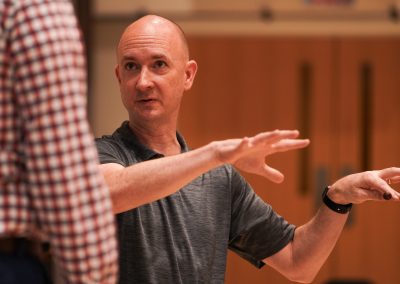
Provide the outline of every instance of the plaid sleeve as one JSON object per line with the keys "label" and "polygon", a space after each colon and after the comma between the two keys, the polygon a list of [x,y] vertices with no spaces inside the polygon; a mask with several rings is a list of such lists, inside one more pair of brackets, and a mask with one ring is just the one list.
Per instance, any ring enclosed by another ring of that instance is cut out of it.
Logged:
{"label": "plaid sleeve", "polygon": [[82,45],[72,5],[67,1],[59,1],[31,0],[29,5],[22,4],[15,10],[13,32],[10,46],[15,66],[15,94],[24,127],[24,149],[22,154],[27,162],[26,178],[36,217],[36,221],[51,243],[53,252],[68,283],[112,283],[116,282],[117,264],[117,256],[114,218],[108,190],[98,170],[97,155],[87,121],[86,112],[86,81]]}

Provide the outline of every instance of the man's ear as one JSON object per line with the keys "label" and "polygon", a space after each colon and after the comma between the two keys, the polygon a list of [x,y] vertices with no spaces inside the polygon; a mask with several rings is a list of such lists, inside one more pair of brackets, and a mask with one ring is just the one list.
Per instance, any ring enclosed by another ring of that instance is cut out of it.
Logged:
{"label": "man's ear", "polygon": [[185,90],[189,90],[191,87],[193,83],[197,70],[197,63],[193,60],[189,60],[186,65],[185,76],[185,84],[184,86]]}
{"label": "man's ear", "polygon": [[119,64],[116,65],[114,71],[115,69],[115,74],[120,85],[121,81],[121,80],[119,72]]}

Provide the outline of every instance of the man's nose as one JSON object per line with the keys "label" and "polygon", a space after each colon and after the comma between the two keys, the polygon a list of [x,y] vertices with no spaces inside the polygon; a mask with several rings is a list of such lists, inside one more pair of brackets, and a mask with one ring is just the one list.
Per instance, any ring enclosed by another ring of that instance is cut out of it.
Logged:
{"label": "man's nose", "polygon": [[152,87],[153,85],[152,76],[151,72],[147,69],[146,68],[142,68],[141,72],[140,72],[138,80],[136,86],[137,84],[137,89],[143,91],[148,89]]}

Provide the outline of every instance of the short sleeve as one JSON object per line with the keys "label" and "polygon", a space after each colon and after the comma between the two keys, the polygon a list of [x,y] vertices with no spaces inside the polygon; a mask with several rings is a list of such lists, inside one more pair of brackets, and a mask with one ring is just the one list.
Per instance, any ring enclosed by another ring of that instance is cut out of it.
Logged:
{"label": "short sleeve", "polygon": [[237,171],[233,170],[231,183],[232,191],[232,216],[230,238],[229,248],[260,269],[264,264],[263,259],[272,255],[279,251],[289,243],[293,239],[295,226],[289,223],[282,217],[275,212],[270,205],[266,203],[255,193],[251,187]]}
{"label": "short sleeve", "polygon": [[100,164],[114,163],[119,164],[125,167],[129,166],[129,162],[127,161],[123,154],[123,149],[119,149],[120,147],[110,139],[109,140],[105,137],[101,138],[96,138],[95,141],[98,153]]}

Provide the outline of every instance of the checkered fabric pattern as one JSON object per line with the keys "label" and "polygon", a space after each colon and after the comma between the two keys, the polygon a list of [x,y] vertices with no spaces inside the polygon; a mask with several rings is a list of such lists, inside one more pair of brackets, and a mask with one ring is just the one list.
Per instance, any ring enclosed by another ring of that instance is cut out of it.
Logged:
{"label": "checkered fabric pattern", "polygon": [[86,81],[82,45],[73,8],[70,2],[61,0],[0,0],[0,204],[0,236],[29,236],[34,231],[39,231],[51,244],[52,252],[63,271],[68,283],[112,283],[116,282],[117,264],[117,255],[114,220],[109,193],[99,172],[97,165],[98,160],[86,116]]}

